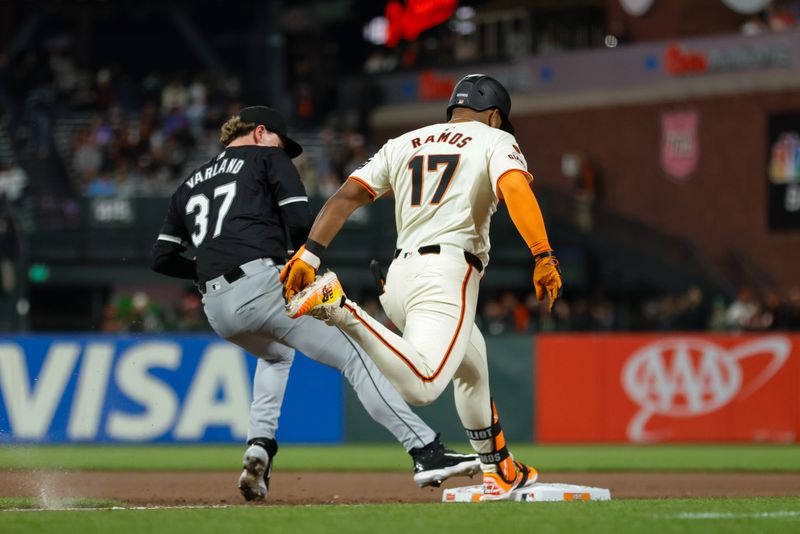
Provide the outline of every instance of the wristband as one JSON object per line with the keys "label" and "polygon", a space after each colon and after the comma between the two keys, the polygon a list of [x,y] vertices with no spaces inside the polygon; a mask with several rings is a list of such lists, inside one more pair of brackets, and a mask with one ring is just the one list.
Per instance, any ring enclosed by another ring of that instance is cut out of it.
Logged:
{"label": "wristband", "polygon": [[319,267],[321,263],[321,259],[315,254],[304,248],[302,253],[299,257],[300,260],[306,263],[312,267],[316,271]]}
{"label": "wristband", "polygon": [[321,258],[325,251],[326,247],[318,242],[317,242],[308,238],[305,244],[305,249],[320,258]]}
{"label": "wristband", "polygon": [[555,256],[554,252],[552,250],[544,252],[534,255],[534,261],[537,262],[541,259],[543,258]]}

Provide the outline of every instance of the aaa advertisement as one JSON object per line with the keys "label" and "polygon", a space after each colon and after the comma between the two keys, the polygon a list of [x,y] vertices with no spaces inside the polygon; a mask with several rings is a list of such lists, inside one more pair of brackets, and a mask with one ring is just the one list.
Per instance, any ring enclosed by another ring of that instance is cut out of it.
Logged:
{"label": "aaa advertisement", "polygon": [[727,336],[725,335],[545,335],[537,339],[536,402],[539,441],[544,442],[624,442],[641,443],[664,442],[795,442],[800,431],[800,336],[784,334]]}

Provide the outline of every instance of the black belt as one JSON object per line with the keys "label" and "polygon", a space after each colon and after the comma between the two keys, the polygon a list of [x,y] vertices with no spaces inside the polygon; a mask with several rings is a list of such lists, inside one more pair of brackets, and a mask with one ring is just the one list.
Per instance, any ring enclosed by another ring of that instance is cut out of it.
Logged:
{"label": "black belt", "polygon": [[[478,272],[482,272],[483,268],[481,260],[475,255],[467,251],[463,251],[466,262],[474,267]],[[417,251],[420,255],[431,254],[439,254],[441,251],[441,245],[430,245],[421,247]],[[402,251],[399,249],[395,249],[394,258],[398,257]]]}
{"label": "black belt", "polygon": [[[229,283],[232,283],[240,279],[245,276],[245,272],[241,268],[239,265],[221,276]],[[201,293],[207,293],[207,282],[201,282],[197,285]]]}

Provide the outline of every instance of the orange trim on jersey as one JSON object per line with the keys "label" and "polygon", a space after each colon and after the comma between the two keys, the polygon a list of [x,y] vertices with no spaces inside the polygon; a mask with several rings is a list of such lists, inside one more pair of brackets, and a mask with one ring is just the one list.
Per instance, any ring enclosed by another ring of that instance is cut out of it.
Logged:
{"label": "orange trim on jersey", "polygon": [[521,169],[510,169],[501,174],[496,183],[496,194],[498,199],[504,200],[500,186],[501,180],[507,176],[513,173],[517,172],[523,174],[526,178],[527,182],[530,183],[533,181],[533,177],[531,173],[528,172]]}
{"label": "orange trim on jersey", "polygon": [[355,176],[349,176],[347,180],[352,180],[367,190],[371,197],[372,202],[377,198],[377,194],[366,182],[359,178]]}
{"label": "orange trim on jersey", "polygon": [[450,354],[462,327],[465,312],[466,288],[473,269],[472,265],[469,265],[466,274],[462,283],[461,297],[462,301],[459,320],[454,334],[443,358],[440,364],[434,372],[430,375],[425,375],[416,368],[409,358],[396,348],[377,331],[373,328],[362,318],[356,312],[356,310],[345,301],[344,306],[357,320],[385,346],[402,360],[411,370],[414,374],[424,382],[432,382],[438,377],[449,358]]}

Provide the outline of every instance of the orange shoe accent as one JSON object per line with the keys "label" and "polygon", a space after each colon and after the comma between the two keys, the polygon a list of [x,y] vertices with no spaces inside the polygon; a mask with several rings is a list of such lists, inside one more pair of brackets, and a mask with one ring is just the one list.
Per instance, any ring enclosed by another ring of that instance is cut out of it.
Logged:
{"label": "orange shoe accent", "polygon": [[319,277],[311,284],[301,292],[292,297],[286,305],[286,314],[293,319],[308,314],[313,310],[328,307],[339,306],[344,295],[343,289],[335,273],[329,271]]}
{"label": "orange shoe accent", "polygon": [[[499,451],[503,449],[506,445],[506,441],[504,437],[504,433],[501,428],[498,433],[494,437],[494,450]],[[497,426],[499,429],[499,414],[497,410],[496,405],[493,399],[491,400],[492,422],[493,426]]]}
{"label": "orange shoe accent", "polygon": [[485,472],[483,480],[483,493],[480,500],[485,501],[506,500],[510,498],[515,489],[531,485],[535,482],[538,477],[538,473],[535,469],[516,461],[512,461],[514,471],[513,476],[506,479],[502,473]]}

